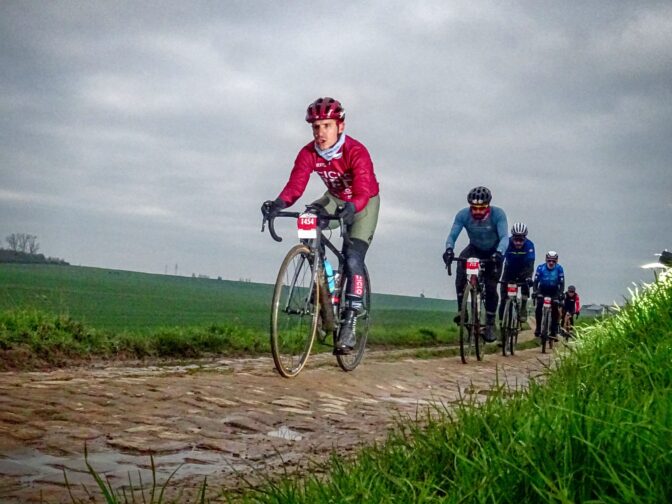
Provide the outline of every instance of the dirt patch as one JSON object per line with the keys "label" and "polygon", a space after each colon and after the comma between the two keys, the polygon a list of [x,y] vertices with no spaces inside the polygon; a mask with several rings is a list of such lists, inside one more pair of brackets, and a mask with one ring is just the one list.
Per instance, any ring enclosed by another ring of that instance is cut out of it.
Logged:
{"label": "dirt patch", "polygon": [[194,495],[206,476],[212,496],[223,487],[233,492],[241,483],[240,476],[253,481],[281,471],[300,471],[333,452],[354,453],[361,444],[385,440],[389,429],[401,415],[415,418],[417,412],[436,404],[449,405],[465,393],[485,397],[495,381],[510,383],[512,387],[524,386],[531,376],[538,375],[549,365],[552,354],[542,355],[536,347],[506,358],[497,353],[487,355],[483,361],[463,365],[455,356],[419,360],[410,353],[399,353],[391,360],[389,352],[368,352],[362,365],[352,373],[343,373],[330,354],[313,355],[299,377],[287,380],[278,376],[269,357],[252,359],[226,359],[175,366],[95,366],[58,369],[47,372],[4,372],[0,377],[0,502],[71,502],[64,484],[64,470],[78,497],[84,498],[83,484],[95,495],[100,495],[85,468],[83,451],[86,443],[90,464],[116,488],[151,481],[150,454],[153,458],[160,483],[179,467],[170,488],[180,488]]}

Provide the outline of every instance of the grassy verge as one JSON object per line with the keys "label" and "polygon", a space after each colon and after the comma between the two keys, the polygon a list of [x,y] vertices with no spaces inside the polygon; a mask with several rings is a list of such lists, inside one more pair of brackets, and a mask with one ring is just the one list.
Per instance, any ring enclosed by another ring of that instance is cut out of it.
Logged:
{"label": "grassy verge", "polygon": [[542,382],[533,382],[526,392],[502,389],[480,405],[467,396],[456,409],[439,409],[418,422],[403,421],[384,445],[364,449],[355,460],[348,461],[335,456],[328,466],[301,480],[287,478],[253,491],[242,498],[244,502],[281,503],[349,502],[548,502],[655,503],[672,501],[672,346],[672,279],[667,278],[638,295],[617,315],[581,330],[575,349],[563,356],[558,365]]}

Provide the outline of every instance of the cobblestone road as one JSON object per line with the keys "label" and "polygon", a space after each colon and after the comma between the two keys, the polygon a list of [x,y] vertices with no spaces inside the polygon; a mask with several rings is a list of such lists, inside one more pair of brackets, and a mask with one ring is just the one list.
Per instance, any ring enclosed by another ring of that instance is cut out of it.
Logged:
{"label": "cobblestone road", "polygon": [[90,464],[116,488],[129,484],[129,476],[135,485],[151,482],[150,453],[154,458],[157,476],[162,481],[181,464],[169,488],[198,488],[206,475],[209,487],[234,488],[238,483],[237,472],[253,478],[256,470],[303,469],[310,461],[326,456],[334,449],[350,453],[360,444],[385,439],[387,431],[400,414],[414,417],[418,407],[423,408],[433,402],[452,403],[465,391],[485,395],[496,379],[523,387],[531,375],[538,375],[550,361],[537,348],[519,352],[513,358],[489,353],[483,362],[464,365],[456,357],[421,360],[406,358],[389,361],[384,353],[369,352],[361,366],[353,373],[342,373],[331,356],[313,356],[297,379],[281,379],[273,370],[272,359],[230,360],[185,367],[144,367],[72,368],[43,372],[13,372],[0,374],[0,502],[72,502],[64,484],[64,470],[78,498],[84,497],[83,484],[102,502],[84,463],[84,446],[86,442]]}

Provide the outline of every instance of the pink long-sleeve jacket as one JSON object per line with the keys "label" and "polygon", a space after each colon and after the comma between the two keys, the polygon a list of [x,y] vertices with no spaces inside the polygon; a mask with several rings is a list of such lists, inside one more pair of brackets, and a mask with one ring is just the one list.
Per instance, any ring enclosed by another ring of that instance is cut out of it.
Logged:
{"label": "pink long-sleeve jacket", "polygon": [[367,204],[370,198],[379,194],[379,187],[369,153],[365,146],[347,135],[341,151],[341,158],[327,161],[318,155],[312,142],[303,147],[298,154],[288,182],[279,196],[289,207],[300,198],[308,183],[310,175],[314,171],[320,176],[332,195],[345,201],[349,201],[353,203],[357,212],[361,211]]}

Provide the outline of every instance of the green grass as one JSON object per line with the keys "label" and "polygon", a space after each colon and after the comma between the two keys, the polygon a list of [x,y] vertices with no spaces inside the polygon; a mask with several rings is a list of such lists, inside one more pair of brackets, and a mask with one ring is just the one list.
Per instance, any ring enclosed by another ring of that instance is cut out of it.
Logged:
{"label": "green grass", "polygon": [[[273,286],[266,284],[148,274],[124,271],[72,266],[4,264],[0,265],[0,350],[26,348],[41,359],[56,364],[64,359],[90,356],[171,357],[197,357],[207,354],[268,353],[268,330]],[[445,344],[454,340],[457,331],[451,321],[455,303],[450,301],[373,293],[372,327],[369,339],[370,345],[395,347]]]}
{"label": "green grass", "polygon": [[468,396],[453,410],[438,406],[415,421],[402,420],[384,445],[365,448],[354,460],[345,460],[334,454],[333,460],[302,480],[286,478],[251,491],[241,499],[245,502],[280,503],[349,502],[490,502],[519,504],[523,502],[565,503],[651,503],[672,502],[672,313],[672,277],[636,296],[619,314],[582,329],[575,349],[565,354],[545,380],[533,382],[527,391],[501,388],[481,405]]}

